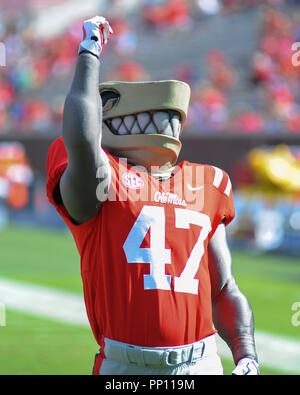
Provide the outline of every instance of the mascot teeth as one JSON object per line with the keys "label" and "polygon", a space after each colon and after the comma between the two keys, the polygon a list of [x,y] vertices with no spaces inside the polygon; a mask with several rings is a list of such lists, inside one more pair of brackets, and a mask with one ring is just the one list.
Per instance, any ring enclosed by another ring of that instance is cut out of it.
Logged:
{"label": "mascot teeth", "polygon": [[135,122],[133,125],[133,126],[130,131],[130,134],[141,134],[141,129],[138,123],[139,122]]}
{"label": "mascot teeth", "polygon": [[140,113],[136,116],[138,117],[138,122],[141,129],[142,130],[144,131],[149,123],[151,122],[151,117],[150,113],[146,112],[142,112],[144,113]]}
{"label": "mascot teeth", "polygon": [[118,130],[121,125],[122,121],[122,118],[115,118],[111,120],[112,124],[112,125],[115,130]]}
{"label": "mascot teeth", "polygon": [[122,135],[127,135],[128,133],[128,131],[124,123],[123,122],[117,130],[117,134]]}
{"label": "mascot teeth", "polygon": [[144,132],[146,134],[156,134],[157,132],[157,130],[155,124],[151,121],[146,128]]}
{"label": "mascot teeth", "polygon": [[178,139],[179,137],[181,125],[180,118],[179,114],[174,114],[172,118],[171,119],[171,123],[174,135],[174,137]]}
{"label": "mascot teeth", "polygon": [[169,116],[168,112],[162,111],[158,111],[153,114],[153,121],[155,124],[159,132],[160,133],[162,134],[169,124]]}
{"label": "mascot teeth", "polygon": [[129,115],[123,118],[125,119],[123,120],[125,125],[129,132],[132,128],[134,123],[135,123],[135,117],[133,115]]}
{"label": "mascot teeth", "polygon": [[168,121],[167,125],[162,133],[162,134],[167,135],[173,137],[174,137],[174,136],[171,123],[169,122]]}
{"label": "mascot teeth", "polygon": [[148,112],[139,113],[115,118],[108,119],[105,121],[111,132],[118,135],[139,134],[161,134],[177,138],[178,139],[181,126],[180,118],[180,114],[173,111],[153,111],[152,113]]}

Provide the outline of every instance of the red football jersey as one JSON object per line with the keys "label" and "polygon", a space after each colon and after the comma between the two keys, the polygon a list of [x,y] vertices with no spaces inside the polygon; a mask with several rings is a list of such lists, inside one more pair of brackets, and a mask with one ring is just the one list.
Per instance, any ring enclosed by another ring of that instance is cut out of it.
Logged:
{"label": "red football jersey", "polygon": [[67,153],[61,136],[50,147],[47,163],[47,192],[49,199],[67,224],[75,240],[81,259],[81,270],[87,314],[97,342],[102,345],[103,337],[140,346],[174,346],[192,343],[215,333],[212,320],[211,289],[208,265],[207,244],[222,220],[227,224],[234,218],[234,207],[230,179],[224,171],[209,165],[193,164],[185,161],[177,165],[174,169],[172,178],[166,181],[160,181],[148,173],[127,163],[107,153],[112,171],[112,177],[108,198],[94,217],[87,222],[77,226],[73,223],[65,208],[54,201],[53,192],[66,168],[68,161]]}

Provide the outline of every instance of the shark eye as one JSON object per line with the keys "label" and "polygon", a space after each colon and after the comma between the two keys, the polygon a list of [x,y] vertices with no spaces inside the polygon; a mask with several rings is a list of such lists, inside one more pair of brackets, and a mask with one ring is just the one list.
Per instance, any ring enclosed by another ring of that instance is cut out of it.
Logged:
{"label": "shark eye", "polygon": [[109,90],[108,89],[100,91],[100,95],[102,100],[103,112],[106,112],[110,110],[116,105],[117,105],[120,99],[120,95],[117,91],[113,90]]}

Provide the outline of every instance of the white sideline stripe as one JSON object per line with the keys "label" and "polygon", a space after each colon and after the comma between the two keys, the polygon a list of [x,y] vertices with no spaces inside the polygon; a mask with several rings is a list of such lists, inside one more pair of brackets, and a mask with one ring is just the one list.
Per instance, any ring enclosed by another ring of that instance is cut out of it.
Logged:
{"label": "white sideline stripe", "polygon": [[214,181],[213,180],[213,185],[217,188],[219,187],[223,178],[223,174],[222,170],[214,166],[211,166],[214,168],[215,172]]}
{"label": "white sideline stripe", "polygon": [[[89,326],[84,303],[82,296],[52,289],[13,282],[8,280],[0,280],[0,302],[7,308],[14,310],[31,313],[71,324]],[[272,368],[291,374],[300,374],[300,341],[293,340],[259,331],[256,331],[256,344],[260,365]],[[232,359],[232,355],[228,347],[218,335],[217,339],[218,345],[218,351],[221,357]],[[9,328],[9,321],[6,320],[7,328]]]}
{"label": "white sideline stripe", "polygon": [[[75,324],[88,325],[88,322],[85,308],[82,296],[52,289],[24,284],[17,283],[12,281],[4,280],[0,280],[0,300],[6,307],[12,309],[36,314],[68,323]],[[9,321],[6,325],[9,326]]]}
{"label": "white sideline stripe", "polygon": [[[258,359],[261,366],[272,368],[289,374],[300,374],[300,341],[293,340],[275,335],[266,333],[261,331],[256,331],[255,337],[257,353],[258,353]],[[218,351],[220,355],[225,358],[232,359],[232,355],[230,350],[224,341],[218,336],[217,337]]]}

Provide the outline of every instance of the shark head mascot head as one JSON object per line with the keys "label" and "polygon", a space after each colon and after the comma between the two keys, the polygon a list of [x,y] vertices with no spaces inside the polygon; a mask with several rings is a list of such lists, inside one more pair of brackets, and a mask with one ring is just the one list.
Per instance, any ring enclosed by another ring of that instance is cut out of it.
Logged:
{"label": "shark head mascot head", "polygon": [[103,109],[102,146],[113,155],[122,158],[126,158],[130,164],[143,167],[150,172],[153,167],[164,172],[170,171],[176,163],[181,149],[180,137],[187,115],[191,92],[188,84],[174,80],[142,82],[111,82],[101,83],[99,87]]}

